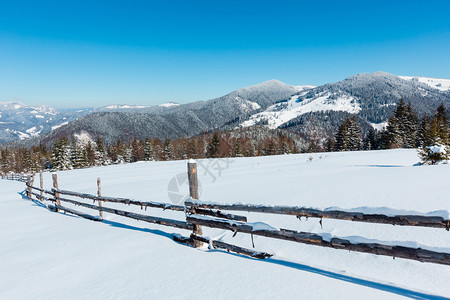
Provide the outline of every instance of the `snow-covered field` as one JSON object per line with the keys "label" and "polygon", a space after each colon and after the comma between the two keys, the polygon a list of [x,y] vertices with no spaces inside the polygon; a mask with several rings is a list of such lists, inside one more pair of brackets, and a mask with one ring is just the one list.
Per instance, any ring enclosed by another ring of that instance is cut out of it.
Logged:
{"label": "snow-covered field", "polygon": [[[101,223],[49,211],[38,203],[26,199],[20,194],[24,189],[24,183],[0,180],[0,299],[119,298],[239,298],[262,299],[276,298],[335,299],[384,299],[406,297],[421,299],[450,297],[450,267],[440,265],[319,247],[254,236],[255,249],[275,254],[271,259],[258,260],[217,250],[195,249],[173,242],[170,233],[190,234],[186,231],[126,219],[105,213],[105,221]],[[333,207],[350,210],[390,213],[415,213],[448,216],[450,211],[449,165],[418,167],[413,166],[418,160],[415,150],[390,150],[366,152],[308,154],[222,160],[199,160],[199,180],[202,187],[201,200],[228,203],[240,202],[262,204],[295,205],[325,209]],[[59,188],[95,194],[97,176],[102,178],[102,195],[133,198],[144,201],[170,202],[167,191],[172,178],[186,171],[186,161],[149,162],[58,172]],[[347,238],[354,241],[370,241],[418,247],[450,253],[450,233],[443,229],[381,225],[324,219],[322,229],[318,219],[299,220],[294,217],[252,213],[247,215],[250,222],[261,221],[277,227]],[[239,233],[233,238],[231,232],[203,228],[204,235],[252,249],[251,236]],[[149,209],[140,213],[184,220],[183,213]],[[50,174],[45,174],[45,188],[51,188]],[[187,194],[187,184],[182,184],[180,195]],[[125,210],[141,210],[132,207],[118,206]],[[173,184],[169,189],[176,194]]]}
{"label": "snow-covered field", "polygon": [[405,80],[415,80],[426,84],[441,91],[449,91],[450,89],[450,79],[445,79],[433,78],[423,77],[403,76],[398,76],[401,78]]}

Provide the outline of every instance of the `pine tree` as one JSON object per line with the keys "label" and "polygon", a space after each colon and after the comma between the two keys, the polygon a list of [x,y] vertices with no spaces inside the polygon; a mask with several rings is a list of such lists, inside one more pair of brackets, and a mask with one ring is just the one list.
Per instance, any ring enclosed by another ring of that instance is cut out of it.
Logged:
{"label": "pine tree", "polygon": [[367,136],[364,141],[364,149],[367,150],[375,150],[379,148],[379,140],[377,132],[372,128],[371,128],[368,133]]}
{"label": "pine tree", "polygon": [[207,150],[207,157],[212,158],[214,158],[219,157],[220,143],[219,136],[217,132],[215,132],[208,145]]}
{"label": "pine tree", "polygon": [[446,111],[446,109],[443,103],[442,102],[438,108],[437,108],[436,112],[435,117],[437,124],[436,123],[437,129],[436,127],[437,133],[438,135],[444,145],[448,145],[449,143],[449,128],[448,119]]}
{"label": "pine tree", "polygon": [[350,122],[348,117],[346,117],[339,127],[337,132],[335,138],[336,141],[334,146],[336,151],[349,151],[350,147],[350,140],[348,126],[349,128],[349,122]]}
{"label": "pine tree", "polygon": [[432,144],[431,143],[431,124],[429,118],[426,116],[424,116],[418,128],[416,143],[416,147],[421,147]]}
{"label": "pine tree", "polygon": [[164,143],[163,150],[164,161],[165,160],[172,160],[173,158],[172,144],[170,139],[166,139]]}
{"label": "pine tree", "polygon": [[[108,157],[102,138],[99,135],[96,140],[94,154],[94,164],[98,166],[106,165],[110,164],[110,160]],[[87,150],[89,158],[91,155],[91,149]]]}
{"label": "pine tree", "polygon": [[350,146],[350,151],[356,151],[361,149],[361,130],[358,124],[356,116],[353,116],[350,120],[348,130],[349,128]]}
{"label": "pine tree", "polygon": [[408,148],[414,148],[416,144],[417,135],[418,123],[418,118],[416,114],[413,110],[411,104],[412,103],[408,103],[405,113],[405,118],[403,124],[404,130],[403,147]]}
{"label": "pine tree", "polygon": [[416,143],[416,139],[418,119],[417,116],[413,110],[410,103],[406,106],[402,98],[392,116],[389,120],[387,125],[385,138],[386,138],[383,148],[411,148],[415,147]]}
{"label": "pine tree", "polygon": [[395,115],[389,119],[388,124],[386,128],[385,142],[383,148],[388,149],[400,148],[403,145],[402,140],[400,128],[399,121]]}
{"label": "pine tree", "polygon": [[144,160],[147,161],[151,161],[155,160],[154,158],[152,142],[151,141],[148,137],[145,141],[144,148]]}
{"label": "pine tree", "polygon": [[442,132],[440,116],[439,117],[437,113],[431,124],[429,134],[430,139],[428,144],[424,144],[421,148],[418,149],[419,155],[421,158],[423,164],[436,164],[442,161],[446,161],[450,159],[449,147],[441,137]]}
{"label": "pine tree", "polygon": [[52,155],[52,164],[56,170],[69,170],[73,168],[72,161],[71,162],[72,154],[72,150],[69,141],[67,137],[63,137],[55,142],[53,146]]}

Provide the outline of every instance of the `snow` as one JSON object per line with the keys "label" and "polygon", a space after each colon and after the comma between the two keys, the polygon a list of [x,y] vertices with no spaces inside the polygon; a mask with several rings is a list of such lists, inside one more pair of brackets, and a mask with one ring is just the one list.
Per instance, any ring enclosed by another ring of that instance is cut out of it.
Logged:
{"label": "snow", "polygon": [[[19,192],[24,190],[24,183],[0,180],[0,226],[6,230],[0,230],[0,299],[35,298],[39,299],[120,298],[197,298],[214,296],[215,298],[290,299],[306,298],[311,299],[394,299],[402,297],[429,299],[450,296],[450,267],[441,265],[313,246],[254,236],[255,250],[273,253],[274,257],[261,261],[219,250],[195,249],[171,241],[171,233],[189,236],[188,231],[130,220],[105,213],[105,221],[101,223],[49,211],[38,203],[23,198]],[[305,154],[250,158],[234,158],[228,169],[215,169],[204,160],[197,160],[199,180],[202,188],[200,201],[211,202],[312,207],[326,210],[339,208],[351,211],[384,212],[391,214],[412,213],[448,216],[450,211],[448,180],[450,165],[414,166],[419,160],[416,150],[386,150],[382,151]],[[283,228],[319,234],[325,238],[340,237],[356,242],[382,242],[389,245],[403,245],[450,252],[450,233],[443,229],[384,225],[324,219],[321,226],[318,219],[242,212],[230,212],[246,216],[254,228]],[[187,171],[186,161],[146,162],[58,172],[59,188],[95,194],[97,177],[101,178],[103,195],[129,198],[144,201],[168,202],[167,185],[173,177]],[[214,229],[203,227],[204,236],[252,249],[251,235]],[[184,220],[184,213],[154,209],[144,211],[130,206],[103,204],[107,206],[168,218]],[[51,173],[44,173],[44,187],[51,188]],[[188,193],[187,183],[180,186],[180,193]]]}
{"label": "snow", "polygon": [[428,146],[429,149],[431,153],[440,153],[445,154],[446,152],[446,147],[447,146],[438,144],[436,145]]}
{"label": "snow", "polygon": [[62,126],[66,125],[70,122],[64,122],[58,125],[52,126],[52,130],[54,130],[61,127]]}
{"label": "snow", "polygon": [[173,107],[180,106],[180,104],[172,102],[168,102],[166,103],[158,105],[161,107]]}
{"label": "snow", "polygon": [[149,106],[135,105],[110,105],[103,107],[106,109],[139,109],[146,108]]}
{"label": "snow", "polygon": [[252,109],[255,110],[261,108],[261,107],[258,103],[254,102],[252,102],[250,101]]}
{"label": "snow", "polygon": [[386,120],[385,122],[377,123],[369,123],[373,128],[374,130],[381,131],[385,130],[388,124],[388,123]]}
{"label": "snow", "polygon": [[423,77],[403,76],[398,76],[401,78],[405,80],[414,80],[419,82],[424,83],[431,87],[432,87],[441,91],[450,91],[450,79],[443,79],[433,78]]}
{"label": "snow", "polygon": [[31,136],[27,133],[21,132],[22,131],[13,130],[14,133],[18,135],[19,139],[22,140],[29,138]]}
{"label": "snow", "polygon": [[300,85],[298,86],[294,86],[294,88],[298,91],[303,91],[308,89],[312,89],[318,86],[310,85]]}
{"label": "snow", "polygon": [[35,118],[41,118],[41,119],[45,117],[41,115],[35,115]]}
{"label": "snow", "polygon": [[80,133],[76,133],[73,135],[77,144],[78,145],[86,146],[90,141],[92,143],[90,144],[95,144],[95,143],[89,133],[85,131],[81,131]]}
{"label": "snow", "polygon": [[30,137],[33,136],[38,136],[40,134],[41,130],[38,130],[36,126],[35,126],[31,128],[30,127],[27,131],[26,129],[26,133],[30,135]]}
{"label": "snow", "polygon": [[353,97],[347,96],[340,96],[336,99],[330,99],[330,95],[325,93],[315,98],[303,100],[304,101],[299,100],[300,95],[294,95],[286,102],[278,103],[271,106],[263,112],[251,116],[249,120],[244,121],[241,126],[246,127],[253,126],[261,122],[267,122],[267,126],[273,129],[303,114],[311,112],[325,111],[329,110],[336,111],[345,111],[354,114],[358,113],[361,109],[359,104]]}

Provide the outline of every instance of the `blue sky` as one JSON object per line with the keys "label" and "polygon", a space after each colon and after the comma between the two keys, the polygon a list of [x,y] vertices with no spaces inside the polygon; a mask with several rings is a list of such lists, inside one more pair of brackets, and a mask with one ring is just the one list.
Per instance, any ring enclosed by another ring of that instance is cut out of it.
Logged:
{"label": "blue sky", "polygon": [[339,80],[358,73],[384,71],[399,75],[407,75],[450,78],[450,1],[187,1],[17,1],[0,1],[0,101],[20,101],[29,105],[44,104],[57,107],[89,107],[117,103],[154,105],[170,101],[183,103],[217,97],[239,88],[275,78],[290,84],[309,84],[318,85]]}

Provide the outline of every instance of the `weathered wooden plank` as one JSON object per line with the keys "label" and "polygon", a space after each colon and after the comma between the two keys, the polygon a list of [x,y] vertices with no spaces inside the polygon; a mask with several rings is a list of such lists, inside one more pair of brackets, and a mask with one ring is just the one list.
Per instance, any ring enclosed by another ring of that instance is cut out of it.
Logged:
{"label": "weathered wooden plank", "polygon": [[[197,174],[198,173],[197,166],[196,162],[193,160],[189,160],[188,164],[188,172],[187,170],[188,175],[189,187],[190,197],[193,199],[199,199],[198,179]],[[200,236],[202,235],[202,229],[200,225],[194,224],[193,227],[193,234]],[[195,240],[194,239],[193,246],[195,248],[197,248],[202,247],[203,243],[201,241]],[[195,215],[196,208],[195,206],[191,208],[191,210]]]}
{"label": "weathered wooden plank", "polygon": [[[59,196],[59,200],[65,202],[72,203],[72,204],[88,208],[96,210],[101,210],[105,212],[114,214],[125,217],[131,218],[133,219],[161,225],[168,226],[190,230],[193,230],[193,225],[183,221],[174,220],[156,217],[138,214],[126,211],[104,207],[100,207],[96,205],[85,203],[80,202],[73,200],[60,197]],[[53,201],[53,199],[49,199]]]}
{"label": "weathered wooden plank", "polygon": [[333,238],[329,241],[324,240],[321,236],[313,233],[292,231],[284,229],[262,229],[254,228],[251,224],[232,221],[225,221],[206,217],[188,216],[186,221],[192,224],[196,224],[213,228],[225,229],[236,232],[240,232],[280,239],[319,246],[374,254],[408,259],[439,264],[450,265],[450,254],[431,251],[419,248],[412,248],[400,246],[392,246],[375,243],[352,243],[347,239]]}
{"label": "weathered wooden plank", "polygon": [[32,189],[48,194],[54,195],[54,192],[50,190],[47,190],[40,188],[32,186],[28,186]]}
{"label": "weathered wooden plank", "polygon": [[41,189],[40,193],[41,199],[43,196],[43,171],[41,170],[39,174],[40,176],[40,191]]}
{"label": "weathered wooden plank", "polygon": [[58,185],[57,174],[55,173],[53,173],[52,176],[53,183],[54,195],[56,202],[57,205],[55,205],[56,209],[56,212],[58,212],[57,204],[58,205],[60,205],[59,197],[59,193],[55,191],[58,190]]}
{"label": "weathered wooden plank", "polygon": [[[101,181],[100,177],[98,178],[97,179],[97,196],[100,197],[101,197]],[[99,214],[100,218],[103,219],[103,213],[101,209],[102,205],[102,201],[100,201],[102,200],[98,201],[98,206],[100,207]]]}
{"label": "weathered wooden plank", "polygon": [[115,203],[120,203],[130,205],[135,205],[143,207],[147,207],[160,208],[164,210],[185,211],[185,206],[174,205],[166,203],[152,202],[145,202],[133,200],[125,198],[111,197],[102,196],[100,197],[93,195],[84,193],[80,193],[66,190],[52,189],[52,191],[60,194],[72,196],[86,199],[90,199],[96,201],[101,201]]}
{"label": "weathered wooden plank", "polygon": [[208,203],[204,203],[196,201],[187,200],[184,205],[191,206],[195,206],[200,208],[224,210],[253,212],[290,215],[294,215],[298,217],[303,217],[326,218],[352,221],[373,223],[388,224],[404,226],[415,226],[441,228],[450,229],[450,221],[438,216],[403,215],[388,216],[381,214],[366,214],[359,212],[350,212],[335,210],[326,211],[299,207],[277,206],[269,206],[245,204],[230,204]]}
{"label": "weathered wooden plank", "polygon": [[95,221],[103,221],[96,216],[93,216],[85,213],[79,212],[73,209],[69,208],[56,204],[54,205],[57,210],[61,210],[68,213],[79,216],[83,218]]}
{"label": "weathered wooden plank", "polygon": [[194,241],[197,240],[208,244],[212,246],[212,248],[222,249],[233,252],[246,255],[252,257],[260,259],[264,259],[272,256],[272,254],[252,250],[234,245],[226,243],[220,241],[212,240],[193,234],[189,237],[182,236],[178,234],[174,234],[173,239],[178,242],[186,244],[193,246]]}
{"label": "weathered wooden plank", "polygon": [[[42,196],[39,194],[34,192],[30,192],[30,194],[36,196],[37,199],[42,201],[43,200],[48,200],[51,199],[44,196]],[[53,198],[52,201],[54,201]]]}
{"label": "weathered wooden plank", "polygon": [[247,217],[238,215],[222,213],[221,211],[205,209],[197,208],[190,209],[192,208],[186,207],[186,212],[194,214],[212,216],[226,219],[247,222]]}
{"label": "weathered wooden plank", "polygon": [[209,244],[214,248],[224,249],[228,251],[231,251],[237,253],[242,254],[256,258],[260,259],[264,259],[273,256],[272,254],[268,254],[268,253],[256,251],[245,248],[231,244],[230,244],[215,240],[211,240],[204,237],[193,234],[191,234],[191,239],[200,241]]}

